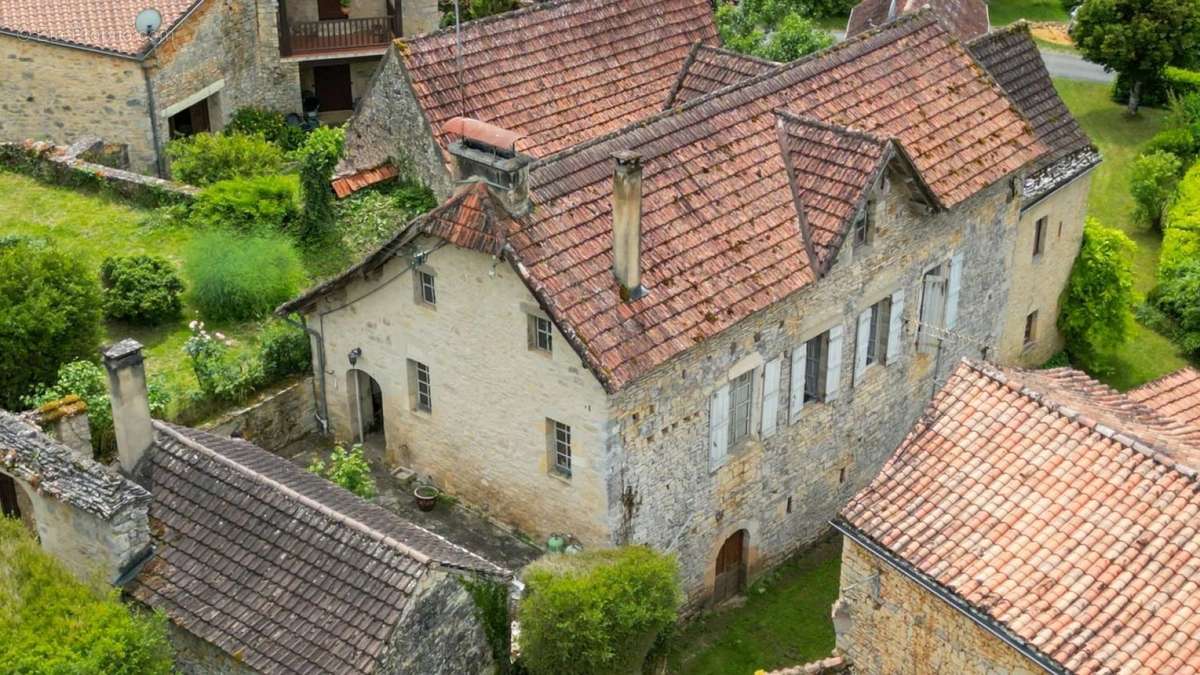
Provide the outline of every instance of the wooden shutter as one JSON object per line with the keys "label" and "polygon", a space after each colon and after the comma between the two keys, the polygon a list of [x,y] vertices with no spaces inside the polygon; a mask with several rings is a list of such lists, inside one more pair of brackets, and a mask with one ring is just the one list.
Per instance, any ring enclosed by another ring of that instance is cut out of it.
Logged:
{"label": "wooden shutter", "polygon": [[962,253],[957,253],[952,256],[951,260],[945,317],[945,325],[948,330],[955,328],[957,320],[963,261]]}
{"label": "wooden shutter", "polygon": [[789,402],[789,418],[793,423],[802,409],[804,402],[804,391],[806,382],[807,358],[807,341],[792,351]]}
{"label": "wooden shutter", "polygon": [[902,288],[894,292],[891,297],[891,305],[889,319],[887,353],[885,362],[889,364],[898,361],[902,353],[903,343],[903,323],[904,301],[904,292]]}
{"label": "wooden shutter", "polygon": [[871,308],[868,308],[859,315],[857,323],[856,349],[855,356],[855,364],[853,380],[856,385],[860,382],[867,366],[867,359],[868,343],[870,338]]}
{"label": "wooden shutter", "polygon": [[843,328],[840,324],[830,329],[828,342],[826,388],[825,397],[826,403],[836,400],[839,391],[842,365]]}
{"label": "wooden shutter", "polygon": [[729,386],[725,385],[716,390],[710,400],[710,468],[718,467],[727,453],[728,447],[729,405]]}
{"label": "wooden shutter", "polygon": [[763,375],[764,385],[762,400],[761,427],[763,437],[771,436],[776,431],[779,405],[779,394],[781,374],[781,357],[776,357],[765,364]]}

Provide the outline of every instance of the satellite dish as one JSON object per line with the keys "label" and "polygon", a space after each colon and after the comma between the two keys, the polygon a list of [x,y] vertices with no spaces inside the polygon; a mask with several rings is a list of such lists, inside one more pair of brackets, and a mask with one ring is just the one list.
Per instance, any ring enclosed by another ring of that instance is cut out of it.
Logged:
{"label": "satellite dish", "polygon": [[138,13],[135,20],[135,26],[138,33],[147,37],[151,36],[158,31],[162,24],[162,16],[160,12],[153,8],[147,8]]}

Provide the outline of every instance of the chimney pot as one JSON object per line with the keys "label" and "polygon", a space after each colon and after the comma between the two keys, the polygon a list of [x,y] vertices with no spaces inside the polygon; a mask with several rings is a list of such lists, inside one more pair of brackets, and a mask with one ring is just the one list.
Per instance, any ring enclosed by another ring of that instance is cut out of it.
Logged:
{"label": "chimney pot", "polygon": [[108,378],[114,428],[118,449],[118,457],[123,473],[132,475],[138,463],[153,443],[154,432],[149,409],[142,345],[135,340],[128,338],[101,351]]}
{"label": "chimney pot", "polygon": [[515,145],[522,135],[475,119],[457,117],[448,121],[443,127],[443,131],[460,137],[448,145],[448,152],[453,157],[455,177],[458,181],[482,179],[511,215],[519,217],[528,213],[531,207],[528,190],[528,167],[534,158],[516,151]]}
{"label": "chimney pot", "polygon": [[621,298],[625,301],[634,300],[644,296],[646,292],[641,283],[640,249],[641,242],[642,190],[642,156],[638,153],[626,150],[614,153],[613,204],[613,273],[620,287]]}

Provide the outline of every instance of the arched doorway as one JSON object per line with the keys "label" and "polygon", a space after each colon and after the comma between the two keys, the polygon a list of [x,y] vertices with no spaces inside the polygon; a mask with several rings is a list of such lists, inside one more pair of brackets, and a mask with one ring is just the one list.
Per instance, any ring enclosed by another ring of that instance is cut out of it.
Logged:
{"label": "arched doorway", "polygon": [[715,565],[714,587],[712,601],[716,604],[741,593],[744,589],[746,578],[746,565],[748,537],[747,531],[743,529],[735,532],[726,539],[718,553]]}
{"label": "arched doorway", "polygon": [[348,388],[350,395],[351,413],[355,439],[365,446],[383,448],[385,444],[384,439],[384,411],[381,387],[377,381],[363,370],[352,369],[347,374]]}

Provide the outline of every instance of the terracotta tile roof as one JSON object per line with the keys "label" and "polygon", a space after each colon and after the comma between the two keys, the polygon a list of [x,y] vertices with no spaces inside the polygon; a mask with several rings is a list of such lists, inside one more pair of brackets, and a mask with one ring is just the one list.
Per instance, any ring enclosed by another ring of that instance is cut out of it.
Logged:
{"label": "terracotta tile roof", "polygon": [[431,562],[491,574],[507,574],[495,565],[252,444],[191,429],[157,423],[156,446],[148,459],[153,498],[149,515],[157,546],[155,556],[126,588],[137,599],[164,612],[174,623],[230,654],[255,671],[269,673],[370,672],[395,629],[420,578],[429,573]]}
{"label": "terracotta tile roof", "polygon": [[1040,165],[1050,164],[1069,154],[1094,148],[1092,142],[1069,111],[1058,94],[1030,32],[1028,23],[1022,21],[974,40],[967,47],[996,80],[1030,122],[1039,138],[1050,150],[1041,160]]}
{"label": "terracotta tile roof", "polygon": [[369,186],[397,177],[399,173],[398,169],[390,164],[385,164],[378,167],[335,178],[331,183],[336,196],[340,199],[344,198],[357,191]]}
{"label": "terracotta tile roof", "polygon": [[39,0],[3,0],[0,4],[0,31],[49,40],[71,46],[92,48],[127,56],[139,56],[148,46],[148,41],[135,30],[134,21],[140,11],[151,5],[163,15],[163,31],[169,30],[195,6],[204,0],[160,0],[150,4],[143,0],[74,0],[68,3]]}
{"label": "terracotta tile roof", "polygon": [[925,7],[930,7],[956,37],[962,40],[970,40],[987,33],[989,29],[988,6],[984,0],[864,0],[853,8],[847,26],[847,36],[853,36],[864,31],[884,25],[894,19],[920,10]]}
{"label": "terracotta tile roof", "polygon": [[663,107],[667,109],[687,101],[761,74],[781,64],[731,51],[697,42],[693,46]]}
{"label": "terracotta tile roof", "polygon": [[472,117],[525,135],[521,150],[540,157],[605,133],[660,110],[692,45],[698,41],[717,41],[710,0],[558,0],[462,25],[464,83],[460,92],[455,55],[456,32],[450,29],[406,40],[400,48],[412,87],[441,146],[448,145],[441,125],[454,116]]}
{"label": "terracotta tile roof", "polygon": [[1193,368],[1185,368],[1127,392],[1130,398],[1152,408],[1165,417],[1184,425],[1195,428],[1200,432],[1200,370]]}
{"label": "terracotta tile roof", "polygon": [[[1073,673],[1180,673],[1200,670],[1200,531],[1200,496],[1195,473],[1134,434],[1147,422],[1136,404],[1081,375],[1063,371],[1042,374],[964,362],[958,367],[877,478],[844,508],[837,524],[852,537],[869,544],[943,591],[946,599],[965,608],[1049,664]],[[1093,408],[1111,412],[1121,425],[1107,426],[1072,404],[1092,391],[1101,398]]]}

